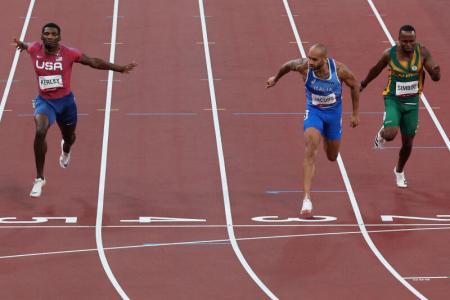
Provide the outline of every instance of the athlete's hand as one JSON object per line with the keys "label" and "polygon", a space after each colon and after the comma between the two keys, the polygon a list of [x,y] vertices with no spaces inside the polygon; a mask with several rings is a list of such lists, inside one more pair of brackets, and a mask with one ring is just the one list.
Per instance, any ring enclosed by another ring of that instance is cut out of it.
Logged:
{"label": "athlete's hand", "polygon": [[126,74],[131,72],[131,70],[135,68],[138,65],[134,62],[131,63],[124,66],[122,66],[122,70],[119,72],[123,73],[127,73]]}
{"label": "athlete's hand", "polygon": [[266,82],[266,88],[269,88],[275,86],[276,82],[275,78],[277,77],[273,76],[269,78]]}
{"label": "athlete's hand", "polygon": [[431,66],[433,67],[431,68],[433,73],[439,73],[440,71],[440,66],[438,65],[433,65],[435,66]]}
{"label": "athlete's hand", "polygon": [[25,42],[20,41],[15,38],[14,37],[13,41],[16,45],[17,50],[20,50],[21,53],[22,51],[27,49],[27,44],[23,43]]}
{"label": "athlete's hand", "polygon": [[350,127],[353,128],[357,127],[359,123],[359,115],[357,114],[352,114],[350,120]]}

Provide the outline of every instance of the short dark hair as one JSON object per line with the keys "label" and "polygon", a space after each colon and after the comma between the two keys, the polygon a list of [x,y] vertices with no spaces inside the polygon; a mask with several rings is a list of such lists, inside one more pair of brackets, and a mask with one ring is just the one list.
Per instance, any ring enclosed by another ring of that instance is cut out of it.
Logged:
{"label": "short dark hair", "polygon": [[58,31],[59,36],[61,34],[61,30],[59,26],[57,24],[53,23],[49,23],[45,24],[42,28],[42,33],[44,33],[45,28],[56,28]]}
{"label": "short dark hair", "polygon": [[399,33],[399,35],[402,31],[409,32],[414,32],[414,33],[416,32],[414,27],[411,25],[404,25],[400,28]]}

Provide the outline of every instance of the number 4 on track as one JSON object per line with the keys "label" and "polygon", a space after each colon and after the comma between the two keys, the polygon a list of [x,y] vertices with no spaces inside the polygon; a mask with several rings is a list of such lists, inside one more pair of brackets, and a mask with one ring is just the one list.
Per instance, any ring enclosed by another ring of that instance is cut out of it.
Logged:
{"label": "number 4 on track", "polygon": [[145,223],[164,222],[206,222],[206,219],[197,219],[181,218],[161,217],[139,217],[139,219],[137,220],[121,220],[121,222],[138,223]]}
{"label": "number 4 on track", "polygon": [[383,222],[393,222],[395,218],[396,219],[400,219],[417,220],[435,221],[446,222],[450,222],[450,215],[439,215],[435,216],[438,218],[418,217],[408,216],[388,215],[383,215],[382,214],[381,219]]}

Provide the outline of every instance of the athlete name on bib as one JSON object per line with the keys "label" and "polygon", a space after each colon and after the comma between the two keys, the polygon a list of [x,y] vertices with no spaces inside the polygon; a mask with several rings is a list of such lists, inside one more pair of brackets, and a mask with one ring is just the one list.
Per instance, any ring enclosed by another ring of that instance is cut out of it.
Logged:
{"label": "athlete name on bib", "polygon": [[39,76],[39,83],[40,89],[44,91],[50,89],[60,88],[63,87],[62,75],[50,75],[48,76]]}
{"label": "athlete name on bib", "polygon": [[315,105],[330,105],[336,103],[336,95],[333,93],[330,94],[325,96],[319,95],[318,95],[311,93],[312,104]]}
{"label": "athlete name on bib", "polygon": [[400,96],[407,95],[416,94],[419,92],[419,88],[418,81],[412,81],[410,82],[396,82],[396,96]]}

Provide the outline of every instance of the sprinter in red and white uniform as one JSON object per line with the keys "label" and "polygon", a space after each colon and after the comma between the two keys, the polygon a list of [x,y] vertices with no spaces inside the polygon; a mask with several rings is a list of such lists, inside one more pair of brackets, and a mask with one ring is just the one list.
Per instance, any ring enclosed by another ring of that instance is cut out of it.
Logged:
{"label": "sprinter in red and white uniform", "polygon": [[37,175],[30,195],[32,197],[41,197],[42,188],[45,184],[44,170],[45,156],[47,151],[46,134],[51,125],[56,121],[61,131],[62,137],[61,145],[60,166],[65,169],[69,164],[71,149],[76,137],[75,132],[77,121],[77,109],[74,95],[71,90],[70,82],[73,62],[80,63],[96,69],[116,71],[122,73],[128,73],[135,67],[135,63],[124,65],[117,65],[98,58],[91,58],[77,49],[68,47],[60,43],[61,37],[61,29],[57,24],[49,23],[42,27],[41,42],[28,43],[14,39],[17,47],[20,51],[26,50],[29,54],[36,72],[39,94],[34,100],[36,132],[34,142],[34,149]]}

